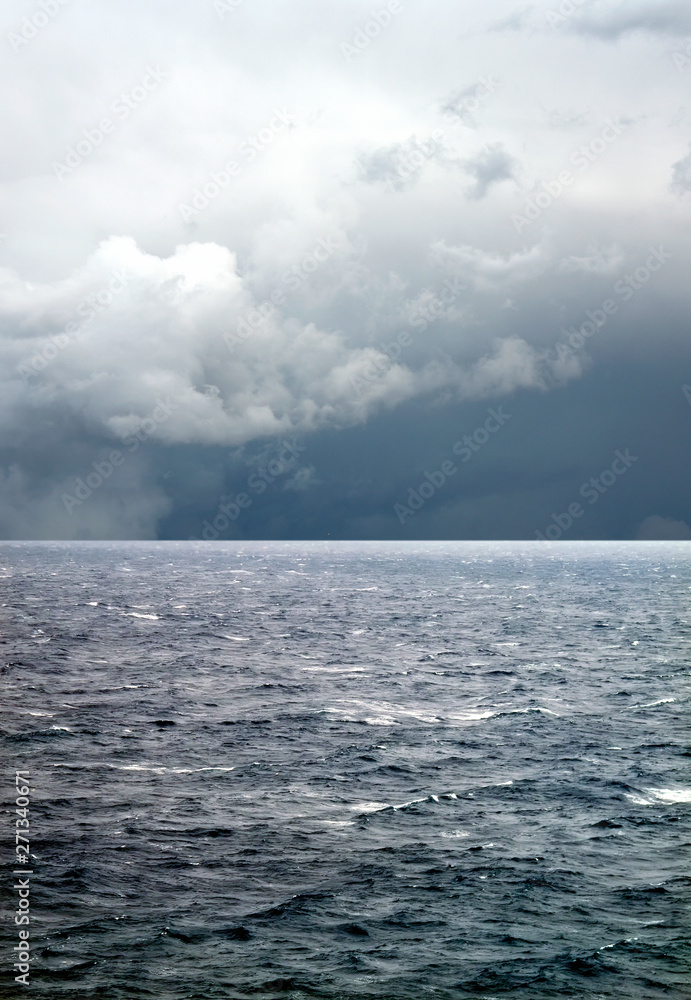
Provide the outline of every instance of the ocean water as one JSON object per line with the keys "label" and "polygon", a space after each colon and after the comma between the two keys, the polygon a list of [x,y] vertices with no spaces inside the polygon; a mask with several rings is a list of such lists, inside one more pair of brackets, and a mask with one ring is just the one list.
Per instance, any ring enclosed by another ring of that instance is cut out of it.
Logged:
{"label": "ocean water", "polygon": [[[14,899],[4,893],[1,996],[116,1000],[279,997],[306,1000],[574,997],[648,1000],[689,997],[689,823],[691,808],[688,711],[691,634],[691,546],[680,543],[342,543],[169,543],[5,543],[1,546],[4,803],[13,807],[15,767],[31,772],[31,969],[29,990],[13,982]],[[12,827],[2,850],[7,890],[15,865]]]}

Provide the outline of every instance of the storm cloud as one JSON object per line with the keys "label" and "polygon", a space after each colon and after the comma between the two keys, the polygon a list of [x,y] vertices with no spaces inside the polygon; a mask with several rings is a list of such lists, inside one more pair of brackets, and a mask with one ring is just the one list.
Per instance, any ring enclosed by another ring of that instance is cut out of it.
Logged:
{"label": "storm cloud", "polygon": [[[680,3],[523,5],[503,0],[479,4],[377,7],[355,0],[332,6],[309,0],[201,4],[146,2],[28,5],[13,0],[4,10],[2,80],[17,98],[2,105],[7,148],[0,177],[0,531],[5,538],[306,537],[534,537],[578,500],[581,486],[611,468],[619,449],[639,456],[569,527],[564,537],[683,537],[691,518],[684,448],[691,420],[688,269],[689,113],[682,99],[689,14]],[[491,410],[511,414],[495,432],[483,430]]]}

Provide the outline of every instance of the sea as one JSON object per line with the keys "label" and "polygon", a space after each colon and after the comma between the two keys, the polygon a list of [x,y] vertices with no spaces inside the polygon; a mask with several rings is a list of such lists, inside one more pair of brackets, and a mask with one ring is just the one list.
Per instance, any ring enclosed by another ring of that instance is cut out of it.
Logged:
{"label": "sea", "polygon": [[[252,1000],[415,1000],[576,998],[580,1000],[687,1000],[691,996],[689,678],[691,643],[691,543],[565,542],[326,542],[154,542],[4,543],[0,546],[3,787],[3,903],[0,996],[42,1000]],[[28,882],[29,983],[16,981],[18,886]],[[28,778],[29,858],[16,854],[15,807],[22,774]]]}

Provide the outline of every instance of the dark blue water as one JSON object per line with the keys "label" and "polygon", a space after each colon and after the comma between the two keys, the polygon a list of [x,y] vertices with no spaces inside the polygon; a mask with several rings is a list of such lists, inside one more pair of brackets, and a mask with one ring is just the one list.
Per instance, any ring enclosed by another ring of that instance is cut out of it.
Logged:
{"label": "dark blue water", "polygon": [[[619,998],[688,998],[690,772],[687,711],[691,615],[691,546],[682,544],[383,544],[7,543],[2,546],[2,674],[4,693],[5,803],[14,797],[14,767],[31,771],[32,959],[30,990],[14,984],[9,956],[17,938],[10,910],[3,924],[2,995],[41,998],[334,998]],[[13,862],[10,835],[2,860]]]}

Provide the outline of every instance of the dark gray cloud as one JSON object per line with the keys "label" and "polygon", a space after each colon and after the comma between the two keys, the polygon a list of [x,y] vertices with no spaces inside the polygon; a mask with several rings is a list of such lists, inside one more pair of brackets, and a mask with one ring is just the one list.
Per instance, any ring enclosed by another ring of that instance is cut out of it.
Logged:
{"label": "dark gray cloud", "polygon": [[688,194],[691,190],[691,147],[686,155],[672,165],[672,190],[682,196]]}
{"label": "dark gray cloud", "polygon": [[469,197],[480,200],[485,197],[493,186],[504,181],[517,179],[518,162],[504,147],[500,142],[487,146],[474,156],[463,161],[463,167],[476,181],[469,193]]}
{"label": "dark gray cloud", "polygon": [[403,191],[415,185],[427,166],[431,163],[445,164],[450,159],[443,143],[443,134],[441,129],[424,139],[413,137],[402,143],[394,143],[387,147],[359,155],[360,178],[367,183],[378,183],[390,190]]}
{"label": "dark gray cloud", "polygon": [[[689,522],[691,475],[684,457],[691,416],[678,384],[678,373],[656,363],[652,355],[617,372],[598,366],[563,390],[561,409],[555,410],[550,393],[521,392],[480,403],[455,403],[438,409],[410,402],[394,412],[381,414],[364,427],[354,427],[336,436],[327,430],[304,440],[302,459],[319,469],[319,481],[300,494],[287,490],[279,475],[260,496],[248,488],[248,468],[239,465],[228,469],[226,495],[232,499],[243,489],[253,502],[218,537],[301,537],[465,538],[536,537],[578,501],[584,512],[563,535],[567,538],[636,537],[640,530],[672,530],[668,524],[642,524],[662,508],[662,518]],[[176,513],[162,522],[162,530],[172,537],[200,535],[205,520],[212,525],[219,508],[218,494],[183,518],[181,503],[174,504]],[[491,410],[509,419],[464,461],[463,439],[483,428]],[[607,472],[626,449],[635,460],[615,484],[594,495],[589,481]],[[395,506],[410,504],[410,494],[427,482],[437,484],[430,497],[401,523]],[[449,460],[457,469],[440,484],[440,471]],[[630,395],[638,394],[638,413]]]}
{"label": "dark gray cloud", "polygon": [[691,12],[685,0],[544,0],[542,4],[519,7],[508,15],[491,22],[489,32],[508,32],[526,35],[560,31],[610,42],[615,42],[625,37],[639,32],[671,38],[682,37],[691,33]]}
{"label": "dark gray cloud", "polygon": [[578,13],[561,15],[557,6],[551,9],[557,12],[558,19],[552,22],[557,25],[563,24],[575,33],[608,41],[614,41],[636,32],[641,32],[668,37],[676,37],[691,33],[691,9],[685,0],[622,0],[615,4],[596,4],[585,6]]}

